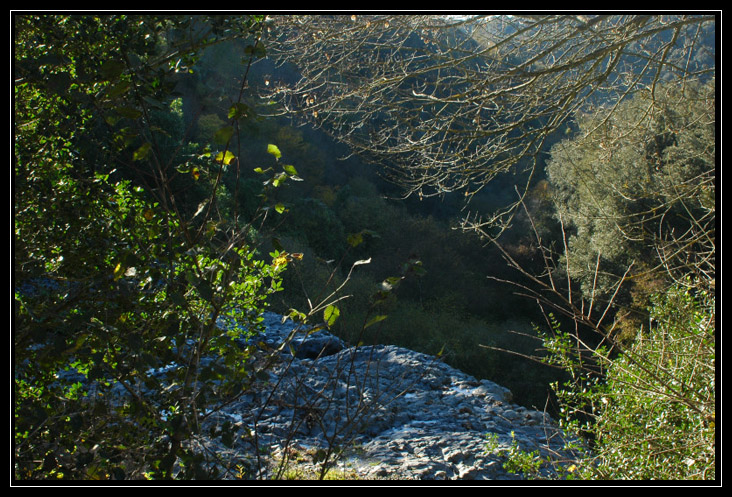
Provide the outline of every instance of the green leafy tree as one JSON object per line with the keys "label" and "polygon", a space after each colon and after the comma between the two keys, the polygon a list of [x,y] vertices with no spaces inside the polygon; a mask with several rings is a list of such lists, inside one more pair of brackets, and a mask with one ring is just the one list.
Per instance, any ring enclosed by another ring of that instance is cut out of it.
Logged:
{"label": "green leafy tree", "polygon": [[[231,105],[229,123],[217,133],[217,148],[191,155],[180,125],[180,104],[172,93],[176,82],[205,47],[229,39],[244,39],[257,47],[263,19],[254,15],[234,17],[45,15],[14,15],[14,239],[15,323],[13,329],[14,375],[14,475],[16,479],[205,478],[217,475],[206,453],[192,442],[206,434],[231,444],[232,426],[205,431],[207,416],[244,392],[252,376],[251,350],[238,344],[234,334],[219,327],[220,318],[237,319],[250,333],[258,332],[268,296],[281,289],[280,276],[289,261],[276,251],[270,264],[262,260],[251,243],[250,229],[237,218],[223,218],[217,208],[223,170],[241,165],[228,145],[243,116],[236,102]],[[197,206],[187,205],[183,192],[203,185]],[[277,186],[289,177],[286,171],[275,175]]]}
{"label": "green leafy tree", "polygon": [[[587,298],[608,298],[620,280],[625,279],[626,294],[617,296],[615,300],[629,310],[647,308],[649,294],[664,288],[670,280],[684,284],[688,276],[709,289],[715,278],[716,169],[715,122],[715,85],[713,79],[705,84],[688,82],[684,87],[658,84],[654,94],[642,92],[619,104],[609,119],[598,113],[580,117],[578,137],[561,142],[553,147],[547,171],[555,197],[557,216],[570,232],[564,266],[572,278],[581,284],[582,294]],[[630,329],[637,328],[639,321],[635,318]]]}

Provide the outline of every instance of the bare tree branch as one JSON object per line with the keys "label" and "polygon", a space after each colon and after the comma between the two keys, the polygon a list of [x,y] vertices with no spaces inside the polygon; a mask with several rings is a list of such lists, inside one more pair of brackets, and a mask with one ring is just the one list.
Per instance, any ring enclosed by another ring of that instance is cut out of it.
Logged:
{"label": "bare tree branch", "polygon": [[[573,114],[608,105],[607,115],[611,115],[615,104],[646,87],[654,91],[659,81],[684,81],[711,73],[704,46],[700,41],[715,21],[714,15],[604,15],[478,16],[465,17],[411,16],[286,16],[274,18],[277,36],[267,41],[268,53],[281,63],[295,65],[301,78],[294,82],[272,81],[265,96],[282,104],[281,111],[318,125],[362,156],[382,166],[384,175],[405,188],[407,193],[428,196],[461,190],[469,200],[497,176],[536,169],[555,133],[565,129]],[[507,223],[518,202],[488,218],[489,223]]]}

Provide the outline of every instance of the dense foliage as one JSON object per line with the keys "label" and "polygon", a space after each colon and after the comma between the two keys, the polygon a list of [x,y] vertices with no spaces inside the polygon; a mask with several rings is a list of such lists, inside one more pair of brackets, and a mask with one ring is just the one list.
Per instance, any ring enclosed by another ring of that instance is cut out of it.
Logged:
{"label": "dense foliage", "polygon": [[566,270],[581,286],[582,293],[586,298],[609,299],[620,280],[625,279],[624,287],[615,299],[628,315],[628,332],[632,337],[635,328],[643,323],[649,294],[664,288],[668,279],[684,283],[689,276],[706,288],[713,284],[715,261],[715,85],[713,78],[705,84],[690,82],[682,86],[659,84],[654,93],[639,93],[633,98],[620,103],[611,118],[605,118],[599,113],[582,116],[579,120],[578,137],[555,144],[547,165],[547,172],[557,199],[558,215],[571,233],[565,259]]}
{"label": "dense foliage", "polygon": [[[243,118],[237,101],[212,150],[187,142],[180,105],[172,90],[203,47],[231,37],[256,42],[262,19],[244,17],[236,19],[138,16],[19,16],[14,16],[15,46],[14,240],[15,320],[13,331],[14,375],[15,478],[91,479],[212,477],[204,454],[189,443],[201,433],[203,421],[219,406],[241,394],[253,374],[249,352],[216,324],[220,318],[236,315],[244,328],[256,333],[268,296],[279,291],[284,263],[276,252],[272,263],[265,263],[253,247],[249,228],[234,218],[220,216],[219,178],[225,168],[236,164],[227,148],[234,127]],[[231,437],[225,429],[209,436]]]}

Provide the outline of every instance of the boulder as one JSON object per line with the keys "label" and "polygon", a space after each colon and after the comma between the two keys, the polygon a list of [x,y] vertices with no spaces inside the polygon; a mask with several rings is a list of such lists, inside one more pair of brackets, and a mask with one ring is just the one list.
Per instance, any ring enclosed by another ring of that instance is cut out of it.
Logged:
{"label": "boulder", "polygon": [[[558,454],[564,442],[561,432],[548,414],[513,404],[510,390],[490,381],[477,379],[445,364],[435,357],[392,345],[350,347],[323,330],[297,341],[294,358],[284,347],[281,359],[268,373],[268,377],[245,395],[210,418],[209,423],[235,423],[240,432],[233,447],[219,447],[214,440],[206,440],[210,450],[228,450],[229,457],[261,477],[277,477],[277,469],[293,464],[301,467],[302,474],[315,474],[323,460],[322,454],[331,454],[339,469],[354,477],[368,479],[519,479],[503,468],[505,453],[514,443],[527,452],[538,451],[541,455]],[[266,315],[267,341],[271,347],[292,331],[295,325],[275,315]],[[494,442],[491,451],[486,444],[488,435]]]}

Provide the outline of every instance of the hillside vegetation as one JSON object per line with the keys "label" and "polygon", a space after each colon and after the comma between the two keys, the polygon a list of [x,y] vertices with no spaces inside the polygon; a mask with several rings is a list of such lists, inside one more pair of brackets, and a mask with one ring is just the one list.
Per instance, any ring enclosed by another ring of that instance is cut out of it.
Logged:
{"label": "hillside vegetation", "polygon": [[[269,309],[307,326],[326,327],[350,344],[393,344],[434,355],[466,373],[510,388],[518,404],[552,413],[570,435],[585,439],[586,457],[563,475],[575,479],[716,479],[716,83],[714,75],[714,16],[541,16],[446,20],[419,16],[325,16],[43,15],[13,14],[14,139],[13,146],[13,422],[15,479],[209,479],[208,453],[192,448],[204,420],[251,388],[269,364],[216,323],[237,318],[252,334],[262,330],[262,313]],[[516,457],[523,473],[546,462]],[[127,393],[124,401],[110,398],[120,384]],[[228,440],[233,428],[209,435]]]}

